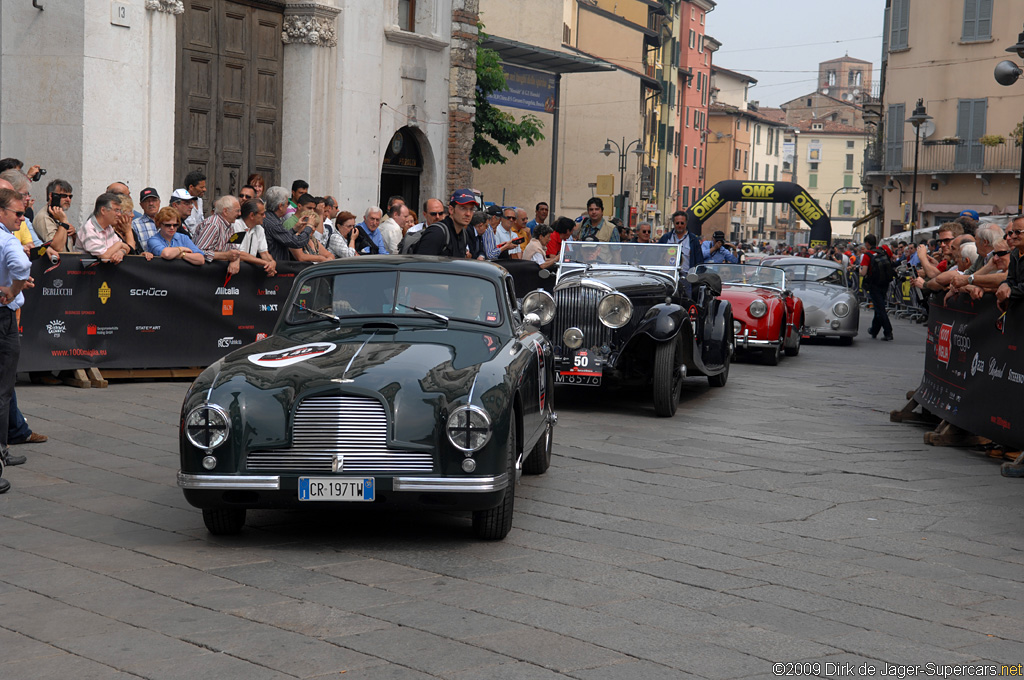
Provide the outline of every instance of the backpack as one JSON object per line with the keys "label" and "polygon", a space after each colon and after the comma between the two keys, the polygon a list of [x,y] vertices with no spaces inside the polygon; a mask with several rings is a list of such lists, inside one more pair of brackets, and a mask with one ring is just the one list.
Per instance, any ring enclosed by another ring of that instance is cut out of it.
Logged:
{"label": "backpack", "polygon": [[437,226],[441,227],[445,236],[445,249],[449,248],[450,234],[446,225],[442,222],[436,222],[416,232],[407,233],[402,239],[398,248],[398,253],[404,255],[417,254],[418,245],[422,237],[428,229]]}
{"label": "backpack", "polygon": [[895,269],[890,258],[881,248],[869,252],[871,257],[866,275],[864,281],[865,285],[871,287],[886,287],[895,277]]}

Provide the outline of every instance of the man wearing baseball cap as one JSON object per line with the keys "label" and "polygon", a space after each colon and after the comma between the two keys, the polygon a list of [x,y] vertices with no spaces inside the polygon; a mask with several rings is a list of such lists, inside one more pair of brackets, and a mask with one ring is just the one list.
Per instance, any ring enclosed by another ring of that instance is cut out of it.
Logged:
{"label": "man wearing baseball cap", "polygon": [[171,196],[170,207],[177,209],[182,222],[178,229],[178,233],[182,233],[191,238],[191,233],[186,227],[184,221],[192,215],[193,207],[197,199],[189,193],[187,189],[175,189]]}
{"label": "man wearing baseball cap", "polygon": [[155,217],[160,209],[160,198],[155,188],[150,187],[142,190],[139,196],[139,204],[143,212],[142,216],[135,218],[132,223],[132,227],[135,232],[140,243],[145,244],[158,233],[158,228],[155,222]]}
{"label": "man wearing baseball cap", "polygon": [[474,192],[468,189],[461,189],[454,192],[449,203],[449,215],[441,221],[424,228],[423,233],[416,247],[416,254],[444,256],[461,258],[466,256],[467,244],[465,231],[469,225],[474,213],[479,207],[478,200]]}

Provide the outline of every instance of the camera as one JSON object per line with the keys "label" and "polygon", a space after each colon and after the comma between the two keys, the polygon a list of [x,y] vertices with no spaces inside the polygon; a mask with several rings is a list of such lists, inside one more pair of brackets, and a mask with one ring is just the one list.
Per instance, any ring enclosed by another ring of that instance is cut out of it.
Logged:
{"label": "camera", "polygon": [[43,175],[47,174],[47,170],[43,168],[39,168],[36,173],[32,175],[30,179],[34,182],[38,182]]}

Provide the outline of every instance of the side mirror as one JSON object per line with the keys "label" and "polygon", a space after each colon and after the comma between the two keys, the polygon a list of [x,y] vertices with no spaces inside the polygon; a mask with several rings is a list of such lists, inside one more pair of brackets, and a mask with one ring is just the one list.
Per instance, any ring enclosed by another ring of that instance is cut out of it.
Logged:
{"label": "side mirror", "polygon": [[699,277],[696,273],[692,271],[686,274],[686,281],[691,284],[695,284],[699,281]]}
{"label": "side mirror", "polygon": [[527,327],[532,331],[539,329],[541,325],[541,320],[539,315],[535,313],[531,312],[526,314],[523,319],[523,324]]}

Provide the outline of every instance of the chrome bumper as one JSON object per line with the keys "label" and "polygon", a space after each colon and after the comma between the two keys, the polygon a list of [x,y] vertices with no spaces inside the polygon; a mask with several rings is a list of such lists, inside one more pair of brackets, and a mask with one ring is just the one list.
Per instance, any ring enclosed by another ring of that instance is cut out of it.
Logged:
{"label": "chrome bumper", "polygon": [[[498,476],[449,478],[441,477],[393,477],[393,491],[440,492],[486,493],[505,489],[508,485],[508,474],[504,473]],[[281,476],[249,475],[212,475],[190,474],[179,471],[176,476],[179,488],[215,490],[280,490]]]}
{"label": "chrome bumper", "polygon": [[767,340],[751,339],[749,336],[749,329],[744,329],[744,333],[741,337],[735,338],[736,347],[741,349],[758,348],[774,348],[780,345],[780,340]]}

